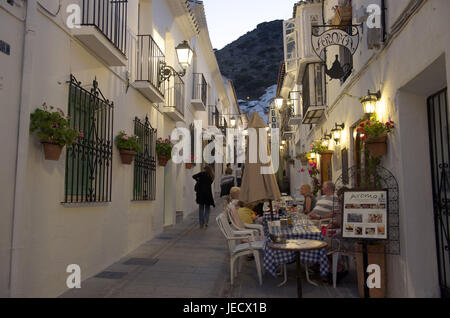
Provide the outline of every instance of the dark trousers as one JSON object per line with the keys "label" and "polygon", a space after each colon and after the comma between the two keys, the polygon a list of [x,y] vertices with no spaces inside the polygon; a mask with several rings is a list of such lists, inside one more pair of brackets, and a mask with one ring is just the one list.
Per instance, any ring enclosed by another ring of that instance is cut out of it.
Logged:
{"label": "dark trousers", "polygon": [[200,226],[202,226],[206,223],[209,223],[210,207],[210,205],[200,204],[199,205],[199,220]]}

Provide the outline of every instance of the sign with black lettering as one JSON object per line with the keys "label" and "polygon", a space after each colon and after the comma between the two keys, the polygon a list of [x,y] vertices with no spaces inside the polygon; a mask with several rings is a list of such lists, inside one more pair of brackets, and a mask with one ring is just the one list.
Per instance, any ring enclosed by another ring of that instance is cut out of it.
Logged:
{"label": "sign with black lettering", "polygon": [[1,52],[9,56],[10,54],[10,45],[7,43],[1,40],[0,41],[0,52]]}
{"label": "sign with black lettering", "polygon": [[388,225],[388,190],[375,190],[371,191],[365,190],[350,190],[345,192],[344,191],[342,206],[342,234],[343,238],[365,239],[378,239],[385,240],[389,237],[387,231]]}
{"label": "sign with black lettering", "polygon": [[319,57],[324,61],[326,60],[326,48],[333,46],[339,46],[347,48],[353,56],[356,51],[359,45],[359,30],[357,26],[349,26],[348,29],[350,29],[350,33],[340,28],[332,28],[322,33],[312,34],[312,46],[315,53]]}

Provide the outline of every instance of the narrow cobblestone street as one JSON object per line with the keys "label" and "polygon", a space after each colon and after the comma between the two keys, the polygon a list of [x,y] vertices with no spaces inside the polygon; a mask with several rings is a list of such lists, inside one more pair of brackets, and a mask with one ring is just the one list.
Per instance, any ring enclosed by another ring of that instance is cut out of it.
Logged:
{"label": "narrow cobblestone street", "polygon": [[[254,261],[245,261],[239,274],[234,287],[230,287],[229,270],[229,259],[225,240],[216,223],[215,218],[222,210],[222,205],[211,211],[209,227],[205,229],[199,229],[197,215],[192,215],[176,226],[166,229],[162,234],[142,245],[136,250],[98,274],[82,282],[80,289],[74,289],[65,293],[60,297],[69,298],[189,298],[290,298],[296,297],[295,264],[288,265],[288,283],[281,287],[276,286],[282,281],[281,277],[275,278],[266,272],[263,278],[263,286],[259,286]],[[304,297],[358,297],[355,282],[356,277],[349,277],[335,289],[328,285],[321,283],[318,276],[312,276],[314,281],[318,282],[320,286],[316,288],[304,281],[303,286]]]}

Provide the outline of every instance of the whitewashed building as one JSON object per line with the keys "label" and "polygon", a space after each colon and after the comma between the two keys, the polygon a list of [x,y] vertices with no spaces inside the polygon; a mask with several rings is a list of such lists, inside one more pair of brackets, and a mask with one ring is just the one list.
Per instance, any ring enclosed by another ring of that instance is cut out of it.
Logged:
{"label": "whitewashed building", "polygon": [[[387,297],[432,297],[449,296],[450,276],[448,209],[448,180],[449,154],[448,97],[447,84],[450,74],[448,59],[450,50],[450,36],[447,25],[450,12],[450,2],[439,0],[352,0],[350,20],[338,19],[332,7],[345,2],[336,0],[312,1],[298,1],[295,6],[293,18],[284,22],[285,42],[285,66],[284,80],[279,89],[289,107],[287,123],[283,130],[292,132],[291,136],[286,136],[291,156],[310,151],[310,145],[314,140],[329,139],[332,129],[338,128],[341,137],[337,141],[331,136],[329,149],[335,151],[327,175],[321,177],[335,181],[351,167],[360,165],[363,160],[359,146],[360,135],[356,130],[365,114],[360,98],[372,93],[380,92],[375,112],[381,122],[394,121],[396,126],[388,138],[388,151],[382,160],[382,165],[392,173],[399,185],[399,233],[400,255],[387,255]],[[321,58],[313,51],[311,35],[320,36],[326,29],[321,25],[342,25],[342,30],[349,30],[349,24],[353,24],[358,31],[359,44],[354,52],[348,51],[339,46],[333,45],[327,47]],[[307,172],[298,172],[303,167],[298,159],[290,170],[291,194],[297,196],[300,185],[312,182]],[[337,57],[344,70],[339,79],[332,79],[329,74]]]}
{"label": "whitewashed building", "polygon": [[[81,1],[73,0],[0,0],[0,101],[3,111],[0,128],[4,148],[0,171],[0,199],[2,203],[0,229],[0,297],[55,297],[66,291],[67,265],[74,264],[80,265],[83,280],[99,272],[163,230],[165,226],[175,225],[177,216],[186,216],[197,211],[192,174],[199,172],[203,165],[197,164],[192,170],[170,161],[165,168],[158,165],[154,149],[156,137],[167,138],[176,126],[190,128],[195,120],[201,120],[205,130],[213,117],[237,107],[235,97],[229,95],[228,83],[223,81],[210,41],[202,2],[178,0]],[[83,129],[89,142],[63,153],[59,161],[46,161],[38,138],[29,133],[30,114],[45,102],[61,109],[72,116],[72,123]],[[131,165],[123,165],[112,139],[122,130],[129,134],[144,134],[150,154]],[[175,48],[186,41],[194,52],[193,60],[183,76]],[[164,67],[169,67],[171,77],[162,79],[160,75]],[[219,180],[223,167],[217,163],[216,170]]]}

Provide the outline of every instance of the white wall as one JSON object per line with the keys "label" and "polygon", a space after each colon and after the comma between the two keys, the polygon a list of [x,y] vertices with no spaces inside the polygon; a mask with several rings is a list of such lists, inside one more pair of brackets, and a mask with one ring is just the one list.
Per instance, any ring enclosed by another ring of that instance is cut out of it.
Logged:
{"label": "white wall", "polygon": [[[24,32],[24,23],[20,19],[20,15],[14,15],[14,11],[7,11],[0,6],[0,39],[10,45],[10,56],[0,52],[0,107],[2,111],[2,116],[0,116],[0,139],[3,149],[0,161],[0,200],[1,204],[0,217],[0,297],[7,297],[9,292],[10,254],[13,217],[14,191],[16,167],[17,145],[19,117],[19,111],[20,95]],[[0,3],[6,8],[10,9],[8,3]]]}

